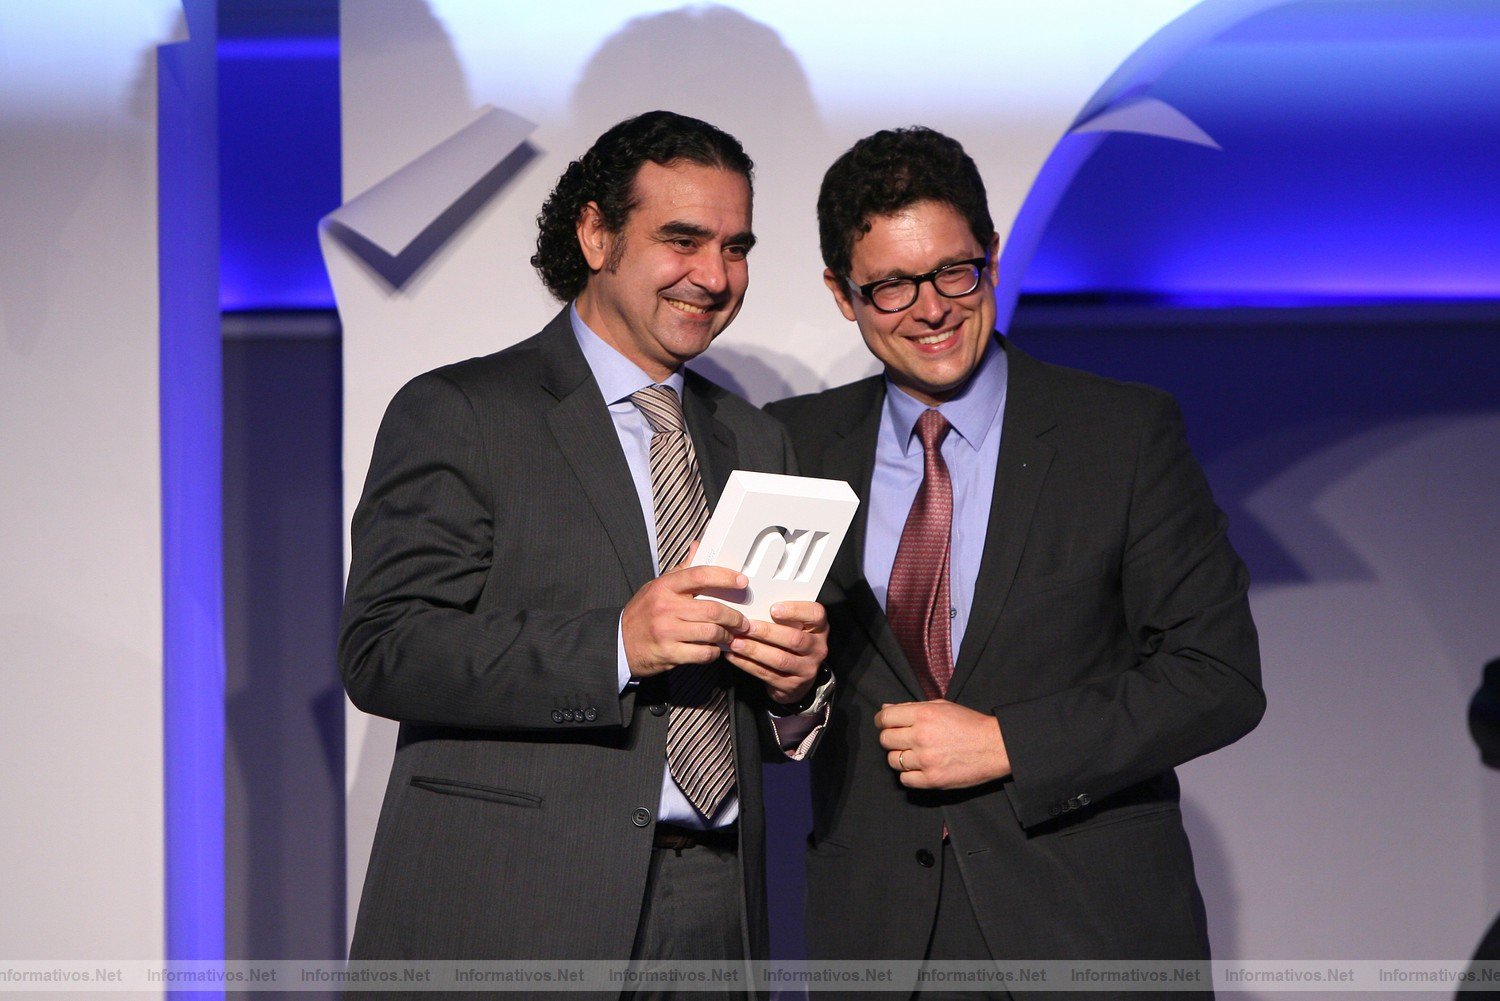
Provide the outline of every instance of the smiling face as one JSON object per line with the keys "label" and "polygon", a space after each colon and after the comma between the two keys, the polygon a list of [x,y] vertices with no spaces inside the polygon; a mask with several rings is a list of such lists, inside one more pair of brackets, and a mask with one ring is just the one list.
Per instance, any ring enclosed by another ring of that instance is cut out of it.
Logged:
{"label": "smiling face", "polygon": [[870,231],[856,240],[851,251],[849,279],[859,285],[891,277],[922,275],[944,265],[988,255],[989,261],[974,292],[954,299],[941,295],[930,281],[922,283],[915,303],[896,313],[881,313],[842,277],[827,269],[823,277],[845,318],[855,321],[869,349],[884,364],[886,373],[897,387],[931,407],[951,397],[969,379],[981,360],[993,330],[996,313],[994,299],[998,235],[992,233],[988,246],[981,246],[961,214],[946,203],[919,201],[888,215],[873,217]]}
{"label": "smiling face", "polygon": [[644,162],[633,181],[634,205],[619,233],[608,230],[592,201],[581,212],[576,233],[592,275],[576,302],[580,316],[589,327],[658,382],[704,351],[739,311],[748,283],[747,255],[751,245],[751,194],[747,178],[733,171],[681,161],[666,166]]}

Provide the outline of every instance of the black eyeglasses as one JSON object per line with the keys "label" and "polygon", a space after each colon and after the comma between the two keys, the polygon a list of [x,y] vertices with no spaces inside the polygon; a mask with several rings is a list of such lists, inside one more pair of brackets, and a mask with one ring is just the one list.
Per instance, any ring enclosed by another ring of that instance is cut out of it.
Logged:
{"label": "black eyeglasses", "polygon": [[855,289],[880,312],[893,313],[906,309],[915,303],[922,283],[930,281],[939,294],[949,298],[958,298],[974,292],[980,285],[984,269],[988,263],[987,256],[944,265],[923,275],[893,277],[859,285],[848,279],[850,285]]}

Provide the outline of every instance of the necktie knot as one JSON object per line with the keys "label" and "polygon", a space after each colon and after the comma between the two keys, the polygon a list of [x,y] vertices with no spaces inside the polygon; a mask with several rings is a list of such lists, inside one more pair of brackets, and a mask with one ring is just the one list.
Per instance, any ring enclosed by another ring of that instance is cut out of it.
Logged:
{"label": "necktie knot", "polygon": [[673,387],[662,385],[652,385],[631,394],[631,400],[644,415],[655,433],[681,433],[684,429],[684,419],[679,399]]}
{"label": "necktie knot", "polygon": [[916,424],[916,431],[926,453],[931,454],[940,444],[951,426],[945,417],[936,409],[927,409],[919,418]]}

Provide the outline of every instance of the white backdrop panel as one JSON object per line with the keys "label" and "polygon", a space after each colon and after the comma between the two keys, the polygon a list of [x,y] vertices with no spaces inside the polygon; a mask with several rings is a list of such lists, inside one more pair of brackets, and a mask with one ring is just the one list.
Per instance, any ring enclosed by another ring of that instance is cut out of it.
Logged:
{"label": "white backdrop panel", "polygon": [[6,713],[0,732],[0,795],[8,820],[0,828],[6,906],[0,909],[0,947],[13,959],[155,957],[163,955],[162,684],[159,479],[155,45],[172,39],[181,9],[175,0],[91,5],[88,16],[65,16],[47,5],[6,4],[0,8],[0,319],[0,521],[0,640]]}

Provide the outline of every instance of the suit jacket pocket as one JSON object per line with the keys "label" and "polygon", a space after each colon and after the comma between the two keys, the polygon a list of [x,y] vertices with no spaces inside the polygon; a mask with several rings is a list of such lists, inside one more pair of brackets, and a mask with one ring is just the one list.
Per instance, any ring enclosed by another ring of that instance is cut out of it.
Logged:
{"label": "suit jacket pocket", "polygon": [[468,782],[421,776],[415,776],[410,779],[411,786],[433,792],[529,808],[539,808],[543,801],[541,797],[529,793]]}
{"label": "suit jacket pocket", "polygon": [[843,842],[827,838],[819,838],[814,834],[810,833],[807,837],[807,856],[812,857],[834,857],[846,855],[851,851],[850,846]]}
{"label": "suit jacket pocket", "polygon": [[1179,806],[1172,802],[1145,802],[1126,805],[1113,809],[1100,812],[1058,832],[1061,837],[1084,835],[1101,830],[1112,829],[1124,824],[1141,823],[1181,814]]}

